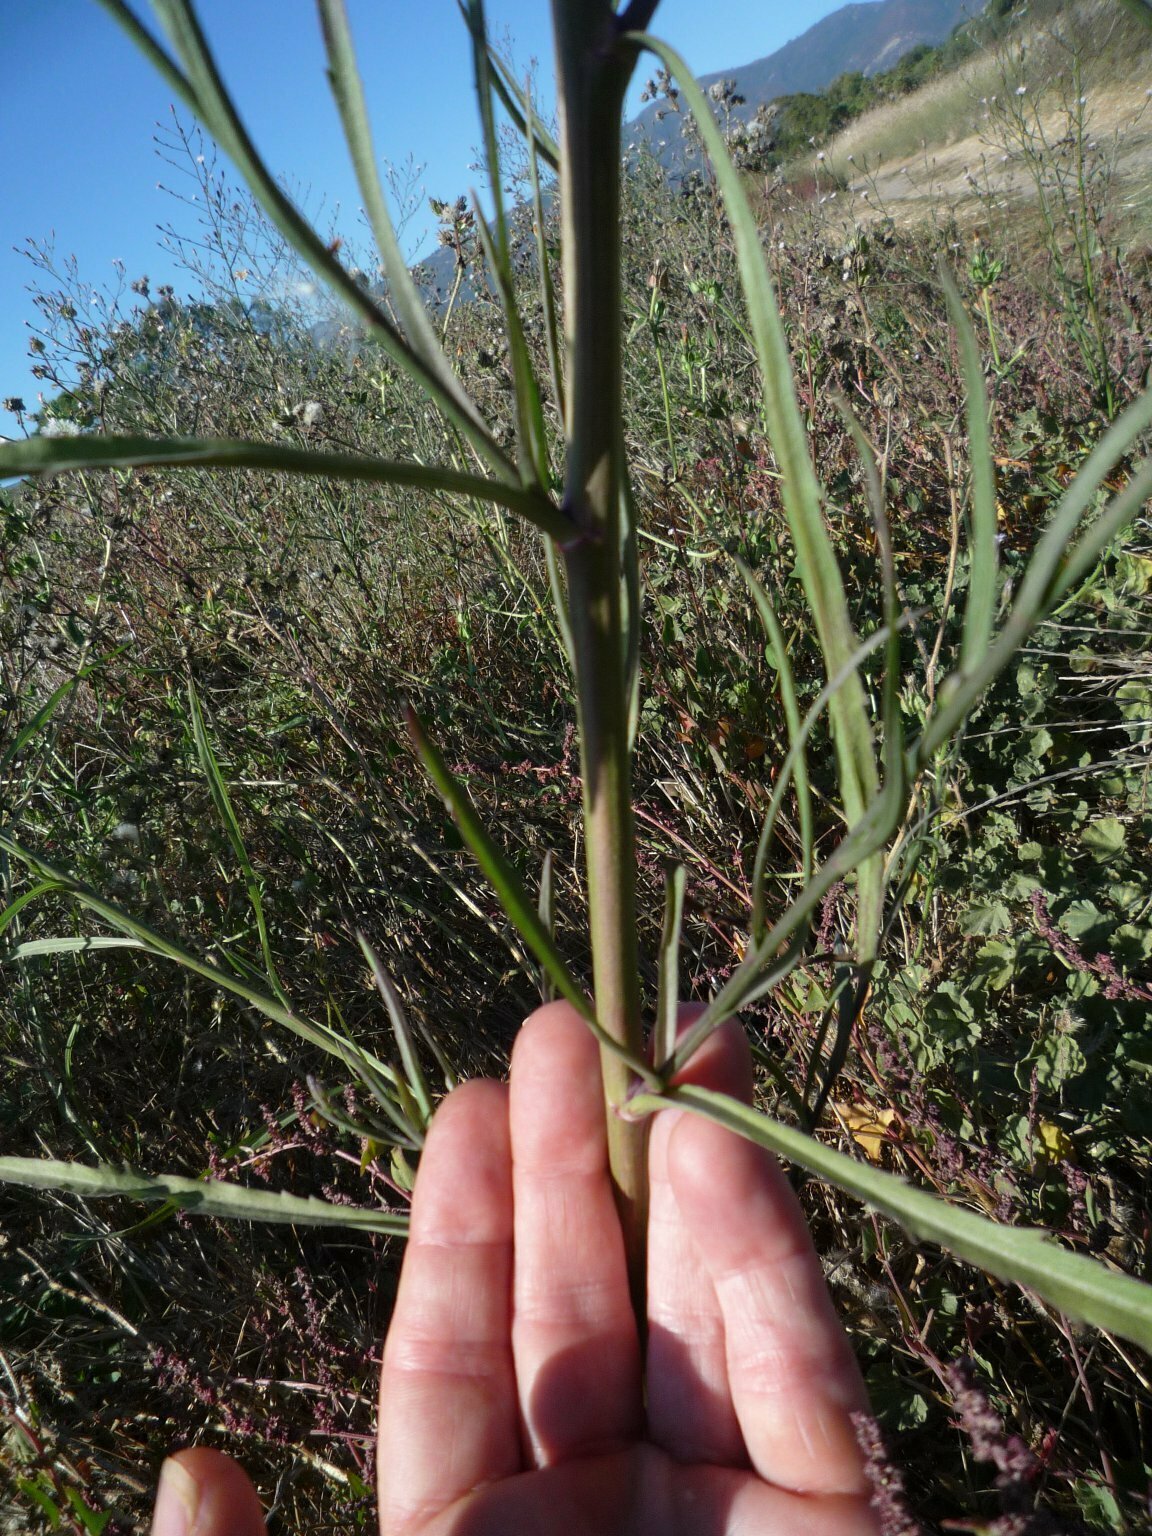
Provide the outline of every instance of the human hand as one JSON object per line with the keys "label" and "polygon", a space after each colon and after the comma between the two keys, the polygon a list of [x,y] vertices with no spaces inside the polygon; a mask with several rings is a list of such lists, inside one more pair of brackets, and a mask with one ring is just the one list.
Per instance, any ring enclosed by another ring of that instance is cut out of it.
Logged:
{"label": "human hand", "polygon": [[[597,1045],[572,1008],[559,1002],[536,1011],[516,1040],[509,1086],[485,1080],[464,1084],[437,1110],[420,1163],[408,1244],[381,1374],[378,1473],[381,1536],[671,1536],[874,1535],[877,1527],[850,1415],[867,1407],[863,1384],[831,1302],[800,1206],[771,1154],[698,1117],[672,1110],[656,1115],[651,1133],[647,1366],[643,1369],[607,1165]],[[197,1523],[169,1520],[180,1486],[161,1487],[153,1536],[264,1536],[256,1495],[232,1461],[203,1449],[181,1453],[165,1478],[202,1496]],[[710,1037],[684,1078],[747,1100],[753,1070],[744,1033],[734,1021]]]}

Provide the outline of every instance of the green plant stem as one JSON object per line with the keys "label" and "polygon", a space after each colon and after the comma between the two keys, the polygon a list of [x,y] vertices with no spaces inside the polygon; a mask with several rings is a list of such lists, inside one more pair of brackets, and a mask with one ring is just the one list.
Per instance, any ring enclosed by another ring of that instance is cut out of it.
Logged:
{"label": "green plant stem", "polygon": [[[562,149],[561,170],[567,366],[565,510],[580,532],[564,547],[580,724],[588,890],[596,1015],[603,1029],[635,1056],[643,1052],[636,937],[634,828],[631,802],[630,679],[625,619],[625,559],[634,558],[634,543],[622,526],[624,460],[621,403],[620,315],[620,130],[624,93],[636,54],[620,48],[609,0],[553,0]],[[643,1319],[647,1204],[646,1130],[615,1113],[630,1091],[629,1069],[614,1055],[602,1050],[609,1153],[638,1319]]]}

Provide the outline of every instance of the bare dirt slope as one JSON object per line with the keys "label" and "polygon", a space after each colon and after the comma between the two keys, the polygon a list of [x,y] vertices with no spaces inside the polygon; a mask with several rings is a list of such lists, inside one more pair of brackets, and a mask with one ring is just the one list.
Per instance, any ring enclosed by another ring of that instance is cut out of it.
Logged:
{"label": "bare dirt slope", "polygon": [[1148,239],[1152,231],[1152,104],[1143,94],[1134,99],[1130,87],[1093,93],[1086,135],[1081,138],[1064,109],[1042,112],[1031,121],[1057,153],[1043,159],[1026,143],[991,128],[915,154],[882,161],[850,181],[848,205],[857,221],[889,216],[903,224],[950,214],[964,227],[977,227],[1039,195],[1038,175],[1052,192],[1058,175],[1065,176],[1071,193],[1082,161],[1090,178],[1111,177],[1120,193],[1119,205],[1129,214],[1127,237]]}

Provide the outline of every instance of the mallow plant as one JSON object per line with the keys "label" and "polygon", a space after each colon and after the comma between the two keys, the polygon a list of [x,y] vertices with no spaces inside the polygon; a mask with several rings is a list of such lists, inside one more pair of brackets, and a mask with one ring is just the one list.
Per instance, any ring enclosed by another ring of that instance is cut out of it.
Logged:
{"label": "mallow plant", "polygon": [[[882,475],[872,446],[845,404],[882,569],[878,627],[856,633],[758,227],[709,105],[679,54],[649,31],[658,0],[553,0],[559,140],[540,123],[529,95],[488,41],[483,0],[458,0],[471,41],[491,207],[475,220],[488,277],[501,305],[514,387],[514,435],[501,439],[464,388],[404,261],[382,187],[344,0],[317,0],[332,88],[386,284],[370,286],[302,216],[262,160],[224,83],[191,0],[154,0],[152,23],[123,0],[100,0],[235,164],[271,223],[358,320],[367,341],[442,415],[454,450],[437,464],[263,442],[110,435],[38,436],[0,447],[0,474],[12,476],[147,465],[259,470],[427,490],[465,522],[490,507],[538,534],[577,701],[592,986],[577,977],[554,941],[550,870],[530,892],[419,718],[409,715],[411,741],[513,925],[540,966],[549,995],[568,998],[599,1042],[610,1158],[637,1309],[642,1309],[646,1220],[646,1138],[653,1117],[672,1105],[728,1126],[985,1271],[1026,1288],[1064,1313],[1152,1348],[1152,1287],[1061,1246],[1041,1230],[1009,1227],[829,1146],[814,1133],[849,1048],[888,929],[916,868],[940,783],[972,711],[1032,633],[1152,495],[1152,459],[1138,456],[1152,422],[1152,394],[1144,393],[1106,428],[1065,492],[1012,591],[1001,581],[989,409],[976,337],[948,272],[941,269],[966,396],[968,578],[947,677],[914,714],[901,637],[913,620],[900,597]],[[762,382],[762,433],[775,464],[793,571],[824,666],[821,688],[804,710],[782,622],[752,564],[740,566],[776,667],[789,749],[777,768],[752,867],[750,920],[741,962],[685,1033],[677,1033],[679,939],[686,898],[684,869],[669,871],[654,996],[644,996],[638,940],[632,765],[641,715],[641,566],[622,400],[621,123],[627,87],[640,58],[650,53],[679,89],[711,168],[741,275],[744,306]],[[424,1064],[453,1075],[433,1035],[418,1040],[380,958],[364,947],[396,1036],[392,1061],[364,1049],[331,1023],[305,1017],[281,983],[266,936],[261,890],[194,691],[188,701],[201,766],[243,878],[263,952],[263,972],[194,952],[41,856],[11,820],[0,830],[0,856],[31,875],[0,917],[8,964],[51,952],[134,946],[143,964],[181,965],[344,1065],[371,1095],[379,1136],[404,1155],[418,1152],[434,1102]],[[778,988],[804,959],[823,898],[846,883],[854,897],[852,934],[836,960],[835,983],[786,1122],[676,1078],[707,1037],[742,1008]],[[222,1216],[404,1231],[402,1215],[105,1165],[3,1157],[0,1179],[93,1197],[126,1195]],[[525,142],[536,239],[532,262],[546,344],[530,348],[513,265],[523,264],[503,199],[500,154],[509,125]],[[63,895],[90,913],[90,936],[20,940],[28,905]],[[834,751],[838,837],[817,837],[809,746],[826,730]],[[553,176],[563,225],[559,273],[545,239],[545,181]],[[781,881],[776,831],[785,812],[798,827],[799,868]],[[12,759],[62,700],[63,685],[6,752]]]}

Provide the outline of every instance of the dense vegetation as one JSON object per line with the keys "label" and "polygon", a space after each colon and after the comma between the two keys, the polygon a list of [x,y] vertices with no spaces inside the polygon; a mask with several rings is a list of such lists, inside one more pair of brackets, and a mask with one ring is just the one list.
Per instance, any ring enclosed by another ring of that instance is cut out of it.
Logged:
{"label": "dense vegetation", "polygon": [[[440,1077],[497,1069],[540,981],[407,746],[402,706],[413,700],[530,884],[552,852],[560,944],[579,973],[585,966],[571,682],[560,655],[539,542],[507,519],[425,494],[235,472],[125,470],[54,478],[4,491],[0,631],[5,819],[46,858],[180,942],[245,974],[271,976],[300,1011],[386,1053],[388,1020],[355,935],[364,932],[440,1054]],[[917,852],[832,1104],[828,1134],[842,1146],[1008,1222],[1038,1225],[1140,1277],[1151,1273],[1152,957],[1149,623],[1152,547],[1146,515],[1115,543],[996,688],[938,781],[924,786]],[[0,1188],[0,1480],[8,1529],[135,1530],[158,1455],[193,1430],[244,1455],[285,1530],[371,1529],[373,1363],[397,1259],[387,1239],[246,1226]],[[965,586],[966,449],[956,357],[935,263],[952,263],[984,340],[1008,581],[1110,416],[1136,394],[1152,359],[1152,274],[1141,254],[1109,245],[1111,206],[1091,211],[1092,331],[1085,337],[1084,266],[1066,258],[1083,230],[1052,224],[1062,264],[1016,225],[989,227],[975,250],[954,225],[905,232],[882,220],[846,234],[803,197],[774,210],[770,257],[858,630],[880,621],[879,555],[856,450],[835,397],[846,395],[880,458],[907,608],[905,715],[922,719],[955,636]],[[694,993],[706,995],[737,963],[760,820],[787,742],[775,657],[751,613],[735,553],[759,573],[782,620],[803,708],[824,681],[790,562],[725,217],[706,184],[677,195],[647,163],[629,179],[625,253],[628,429],[648,591],[637,790],[646,957],[656,955],[664,862],[689,866],[686,965]],[[84,946],[107,928],[67,900],[27,901],[36,883],[5,862],[0,1107],[6,1150],[235,1178],[343,1201],[402,1207],[412,1168],[392,1155],[361,1087],[203,981],[119,947]],[[1152,1466],[1152,1394],[1138,1353],[910,1240],[813,1180],[803,1190],[830,1277],[917,1513],[1004,1532],[1145,1528]],[[192,238],[210,253],[194,300],[135,281],[106,296],[43,253],[36,354],[50,428],[244,437],[447,461],[453,448],[437,418],[354,328],[290,302],[300,274],[224,177],[191,155],[206,213]],[[824,903],[805,965],[748,1015],[769,1098],[786,1114],[811,1070],[853,894],[839,888]],[[479,276],[445,322],[465,384],[512,442],[511,382],[502,317]],[[830,743],[811,762],[818,842],[832,839]],[[781,890],[793,875],[799,834],[789,806],[774,855]],[[545,326],[525,281],[527,329],[546,373]],[[65,935],[76,952],[36,947]]]}

